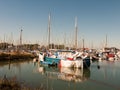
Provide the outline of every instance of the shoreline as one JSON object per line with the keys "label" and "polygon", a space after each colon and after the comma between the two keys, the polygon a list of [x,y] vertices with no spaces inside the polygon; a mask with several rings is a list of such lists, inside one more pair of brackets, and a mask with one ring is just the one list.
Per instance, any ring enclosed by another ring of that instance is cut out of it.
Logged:
{"label": "shoreline", "polygon": [[8,61],[19,60],[23,59],[22,60],[28,59],[32,59],[36,57],[36,55],[30,53],[24,52],[25,53],[21,52],[23,53],[19,52],[10,52],[8,53],[0,53],[0,61]]}
{"label": "shoreline", "polygon": [[28,85],[27,86],[26,82],[23,81],[23,82],[18,81],[16,77],[12,77],[8,78],[5,74],[2,79],[1,77],[0,80],[0,90],[46,90],[46,88],[41,86],[40,87],[32,88]]}

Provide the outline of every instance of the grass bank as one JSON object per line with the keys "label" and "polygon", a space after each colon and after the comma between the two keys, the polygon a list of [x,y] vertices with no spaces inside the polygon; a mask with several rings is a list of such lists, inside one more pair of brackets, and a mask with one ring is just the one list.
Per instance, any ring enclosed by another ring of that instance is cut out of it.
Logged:
{"label": "grass bank", "polygon": [[17,80],[15,77],[11,78],[7,78],[5,75],[3,78],[0,78],[0,90],[46,90],[45,87],[42,86],[38,88],[31,88],[24,84],[26,83],[22,82],[22,83],[18,81]]}

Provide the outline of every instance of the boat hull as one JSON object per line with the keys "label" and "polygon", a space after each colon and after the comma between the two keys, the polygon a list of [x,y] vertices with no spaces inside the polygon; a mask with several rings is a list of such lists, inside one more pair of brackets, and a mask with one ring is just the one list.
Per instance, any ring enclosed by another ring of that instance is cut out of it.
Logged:
{"label": "boat hull", "polygon": [[59,62],[61,59],[57,58],[46,57],[45,56],[44,61],[39,62],[42,64],[48,65],[57,66]]}
{"label": "boat hull", "polygon": [[86,59],[82,59],[72,60],[63,60],[65,59],[60,60],[59,66],[61,67],[74,68],[89,68],[91,63],[90,60],[90,58],[84,58]]}

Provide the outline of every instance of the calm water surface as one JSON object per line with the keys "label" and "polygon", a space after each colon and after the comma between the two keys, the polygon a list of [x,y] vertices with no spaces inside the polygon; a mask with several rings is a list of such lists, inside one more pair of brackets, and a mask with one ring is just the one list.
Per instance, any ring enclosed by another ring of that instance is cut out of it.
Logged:
{"label": "calm water surface", "polygon": [[10,63],[6,63],[0,62],[0,77],[2,77],[5,75],[8,77],[12,77],[17,78],[20,82],[24,82],[27,85],[32,88],[43,87],[47,90],[107,90],[120,90],[120,60],[113,62],[104,61],[100,62],[92,62],[92,63],[89,69],[79,69],[61,68],[49,67],[45,66],[45,67],[42,66],[38,63],[33,63],[32,59],[31,61],[18,62]]}

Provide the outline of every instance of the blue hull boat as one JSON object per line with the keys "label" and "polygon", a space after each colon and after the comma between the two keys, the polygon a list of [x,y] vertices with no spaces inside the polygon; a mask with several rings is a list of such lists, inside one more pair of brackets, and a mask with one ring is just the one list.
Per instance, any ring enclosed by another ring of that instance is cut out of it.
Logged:
{"label": "blue hull boat", "polygon": [[[39,62],[43,65],[52,66],[58,66],[59,63],[61,59],[60,58],[56,58],[46,57],[45,56],[44,61]],[[84,59],[83,60],[83,68],[89,68],[91,63],[90,60],[90,58],[86,58]]]}
{"label": "blue hull boat", "polygon": [[[67,54],[65,55],[63,54],[64,52],[60,52],[62,54],[57,56],[59,57],[56,56],[58,55],[54,55],[51,57],[49,57],[45,55],[40,53],[39,56],[40,64],[50,66],[56,66],[60,65],[64,67],[65,66],[69,64],[70,64],[69,67],[70,67],[74,66],[72,65],[73,63],[75,67],[76,64],[77,66],[76,67],[80,68],[81,67],[85,68],[89,68],[91,63],[90,61],[90,57],[82,58],[80,57],[82,56],[78,57],[76,55],[76,59],[74,60],[73,61],[73,57],[72,60],[70,56],[68,56],[66,56],[70,54]],[[65,53],[72,53],[70,52],[66,52]],[[71,55],[71,54],[70,55],[72,56],[73,55],[75,55],[73,54]],[[61,56],[63,55],[64,55],[65,56]],[[63,61],[62,63],[60,62]]]}
{"label": "blue hull boat", "polygon": [[40,63],[43,64],[47,65],[56,66],[60,63],[58,62],[62,59],[57,58],[45,57],[43,62],[42,60]]}

